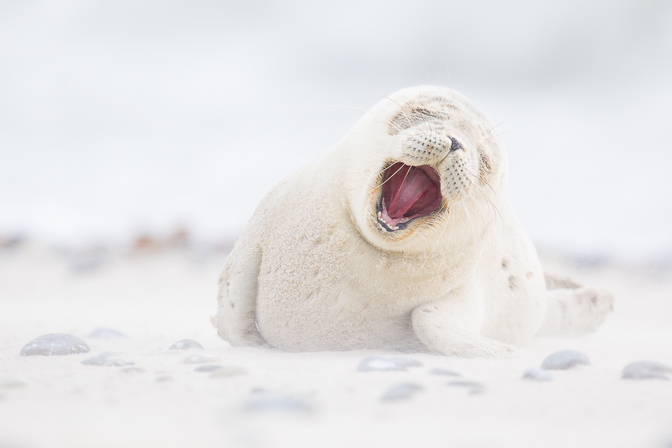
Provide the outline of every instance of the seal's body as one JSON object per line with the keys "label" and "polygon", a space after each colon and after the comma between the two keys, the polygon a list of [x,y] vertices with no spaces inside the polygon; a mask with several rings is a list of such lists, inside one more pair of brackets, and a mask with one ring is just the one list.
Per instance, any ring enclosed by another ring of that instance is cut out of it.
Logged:
{"label": "seal's body", "polygon": [[[508,344],[530,339],[547,320],[555,332],[585,332],[597,327],[611,307],[612,297],[607,291],[562,283],[556,291],[547,291],[544,275],[533,245],[517,221],[504,196],[507,167],[505,154],[491,123],[462,96],[448,88],[418,87],[403,90],[380,102],[359,121],[345,138],[327,153],[278,185],[264,198],[226,262],[220,283],[216,324],[220,335],[233,345],[259,345],[267,343],[276,348],[299,351],[382,348],[431,351],[466,356],[503,356],[513,350]],[[546,316],[546,309],[560,315]]]}

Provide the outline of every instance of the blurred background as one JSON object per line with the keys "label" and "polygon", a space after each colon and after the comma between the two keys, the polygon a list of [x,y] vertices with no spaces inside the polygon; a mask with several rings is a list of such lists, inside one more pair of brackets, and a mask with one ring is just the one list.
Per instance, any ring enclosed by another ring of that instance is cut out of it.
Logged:
{"label": "blurred background", "polygon": [[336,143],[361,114],[384,95],[413,84],[441,84],[464,93],[498,125],[510,158],[509,198],[538,247],[593,259],[672,259],[672,2],[664,0],[461,1],[349,1],[330,2],[286,1],[28,1],[0,1],[0,245],[8,246],[24,239],[59,247],[120,246],[171,238],[197,245],[231,246],[263,196],[277,182]]}

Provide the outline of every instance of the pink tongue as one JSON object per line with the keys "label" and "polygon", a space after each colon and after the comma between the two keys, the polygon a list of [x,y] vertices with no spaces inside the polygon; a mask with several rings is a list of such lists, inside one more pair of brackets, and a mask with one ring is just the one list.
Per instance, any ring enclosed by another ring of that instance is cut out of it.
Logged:
{"label": "pink tongue", "polygon": [[401,219],[406,218],[410,219],[430,213],[436,209],[441,201],[438,173],[430,166],[413,167],[399,163],[396,163],[385,172],[385,183],[383,187],[383,204],[382,217],[390,226],[396,226]]}

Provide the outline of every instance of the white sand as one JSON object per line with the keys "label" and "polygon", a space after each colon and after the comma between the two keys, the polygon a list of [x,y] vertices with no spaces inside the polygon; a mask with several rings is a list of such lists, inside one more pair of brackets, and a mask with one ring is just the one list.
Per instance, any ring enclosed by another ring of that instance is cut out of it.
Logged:
{"label": "white sand", "polygon": [[[214,311],[217,278],[224,256],[214,256],[197,263],[189,252],[177,250],[146,254],[116,255],[100,268],[75,273],[65,259],[39,247],[25,247],[10,253],[0,253],[0,447],[296,447],[418,446],[427,447],[600,447],[669,447],[672,442],[672,380],[625,381],[619,378],[622,367],[634,360],[651,360],[672,364],[672,284],[667,267],[656,276],[643,270],[614,265],[587,269],[547,259],[547,265],[590,283],[606,285],[616,291],[616,311],[597,333],[579,339],[537,338],[521,348],[517,357],[505,360],[468,360],[421,354],[402,354],[376,351],[304,353],[283,353],[272,350],[233,348],[218,338],[207,317]],[[91,353],[67,356],[19,357],[21,346],[39,335],[55,332],[71,333],[88,341]],[[588,354],[594,366],[554,372],[554,382],[540,383],[520,379],[525,369],[538,366],[547,354],[568,347]],[[410,357],[425,364],[404,372],[356,372],[360,359],[373,355]],[[199,365],[181,363],[189,353],[211,354],[219,365],[243,367],[247,374],[220,377],[193,371]],[[124,367],[82,366],[81,361],[104,351],[121,351],[143,371],[126,372]],[[466,379],[483,383],[487,389],[479,395],[469,395],[465,389],[445,385],[452,379],[428,374],[428,368],[444,367],[461,373]],[[291,397],[306,406],[297,410],[245,411],[251,400],[263,400],[269,397]],[[408,381],[424,387],[411,400],[388,403],[379,399],[390,386]],[[86,336],[93,330],[106,325],[129,335],[124,339],[94,339]],[[182,351],[166,350],[172,343],[185,338],[197,339],[206,350]]]}

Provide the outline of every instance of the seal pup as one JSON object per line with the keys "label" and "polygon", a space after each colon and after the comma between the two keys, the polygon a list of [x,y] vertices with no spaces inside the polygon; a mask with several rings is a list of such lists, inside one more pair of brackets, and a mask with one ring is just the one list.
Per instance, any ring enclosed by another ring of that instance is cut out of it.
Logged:
{"label": "seal pup", "polygon": [[462,95],[450,89],[433,86],[419,86],[398,91],[369,110],[334,148],[273,188],[261,202],[226,261],[219,283],[218,310],[213,322],[220,336],[234,346],[267,345],[289,351],[339,350],[373,348],[428,351],[468,357],[504,357],[514,350],[511,345],[529,339],[537,333],[583,333],[597,328],[612,307],[613,297],[608,291],[545,277],[533,245],[516,219],[504,195],[507,172],[507,157],[491,122]]}

